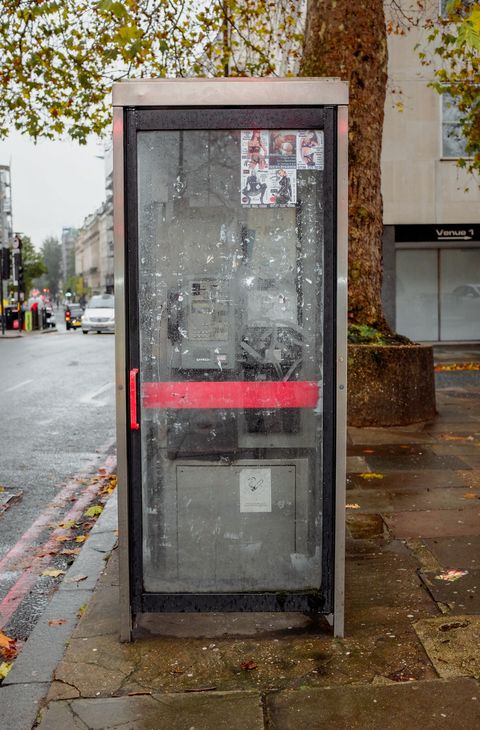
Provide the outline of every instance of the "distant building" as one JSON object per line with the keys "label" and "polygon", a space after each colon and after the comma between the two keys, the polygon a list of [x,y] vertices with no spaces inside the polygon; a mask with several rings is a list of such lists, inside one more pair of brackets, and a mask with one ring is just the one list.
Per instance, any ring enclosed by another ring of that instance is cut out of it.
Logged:
{"label": "distant building", "polygon": [[11,188],[10,167],[5,165],[0,165],[0,246],[10,248],[12,243],[12,211]]}
{"label": "distant building", "polygon": [[87,217],[79,231],[75,244],[75,275],[82,277],[84,287],[91,295],[113,291],[113,257],[109,255],[107,240],[107,223],[106,204],[104,203],[97,211]]}
{"label": "distant building", "polygon": [[105,203],[106,231],[106,245],[103,254],[103,269],[105,272],[105,292],[109,293],[113,293],[114,289],[114,244],[113,221],[113,146],[111,141],[105,145],[104,157],[105,165],[105,185],[106,199]]}
{"label": "distant building", "polygon": [[76,275],[75,274],[75,243],[79,234],[78,229],[71,227],[63,227],[61,237],[62,261],[62,279],[64,286],[69,277]]}

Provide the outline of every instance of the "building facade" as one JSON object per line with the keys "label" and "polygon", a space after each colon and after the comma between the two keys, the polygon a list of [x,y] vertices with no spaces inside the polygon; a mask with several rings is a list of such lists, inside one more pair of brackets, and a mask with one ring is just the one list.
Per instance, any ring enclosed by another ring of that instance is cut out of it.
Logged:
{"label": "building facade", "polygon": [[[417,26],[410,28],[405,35],[390,35],[389,40],[389,89],[386,100],[382,163],[382,187],[384,207],[384,298],[387,317],[395,330],[416,341],[437,342],[480,341],[480,196],[479,179],[458,167],[457,160],[464,155],[464,142],[458,132],[458,113],[451,99],[440,95],[428,86],[433,77],[433,66],[422,66],[419,57],[419,49],[428,49],[427,34],[423,27],[422,17]],[[434,16],[445,9],[445,1],[430,0],[428,11]],[[411,12],[412,3],[403,0],[400,4],[407,15]]]}
{"label": "building facade", "polygon": [[61,237],[62,263],[62,275],[63,289],[69,278],[75,275],[75,243],[79,234],[78,229],[71,227],[63,227]]}
{"label": "building facade", "polygon": [[97,211],[86,218],[75,242],[75,275],[82,278],[83,288],[87,290],[89,295],[113,291],[113,251],[109,250],[107,233],[108,227],[108,218],[105,202]]}

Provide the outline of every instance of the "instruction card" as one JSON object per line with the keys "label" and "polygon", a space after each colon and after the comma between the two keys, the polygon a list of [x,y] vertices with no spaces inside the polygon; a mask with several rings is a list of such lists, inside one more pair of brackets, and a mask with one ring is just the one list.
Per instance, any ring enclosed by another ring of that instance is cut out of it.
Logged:
{"label": "instruction card", "polygon": [[240,484],[240,512],[272,512],[271,493],[271,469],[267,468],[255,469],[257,468],[246,468],[240,470],[239,480]]}
{"label": "instruction card", "polygon": [[297,171],[310,169],[315,170],[322,170],[324,166],[324,136],[322,130],[241,130],[241,204],[246,207],[294,207],[297,201]]}

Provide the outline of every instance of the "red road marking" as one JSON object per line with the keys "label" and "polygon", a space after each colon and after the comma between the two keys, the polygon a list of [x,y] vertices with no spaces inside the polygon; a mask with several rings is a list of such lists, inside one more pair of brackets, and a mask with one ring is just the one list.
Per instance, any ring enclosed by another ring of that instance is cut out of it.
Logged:
{"label": "red road marking", "polygon": [[[64,546],[55,540],[56,537],[65,534],[65,528],[55,528],[42,546],[35,545],[35,538],[47,527],[53,522],[58,521],[65,501],[79,488],[78,481],[72,481],[57,495],[55,499],[23,535],[0,562],[0,571],[15,570],[15,563],[20,557],[24,557],[26,552],[34,548],[45,555],[41,557],[34,558],[28,568],[22,571],[22,575],[10,589],[0,604],[0,628],[4,627],[37,580],[41,571],[51,562],[52,556],[46,553],[57,552]],[[98,491],[99,483],[95,482],[86,488],[66,515],[62,515],[62,522],[75,521],[81,517],[85,508],[92,500]],[[113,469],[117,459],[113,456],[109,456],[103,466],[106,470],[106,477]]]}
{"label": "red road marking", "polygon": [[318,382],[314,381],[219,381],[212,382],[198,381],[183,381],[179,382],[148,382],[142,384],[142,405],[146,408],[168,408],[172,409],[199,408],[313,408],[317,405],[320,391]]}

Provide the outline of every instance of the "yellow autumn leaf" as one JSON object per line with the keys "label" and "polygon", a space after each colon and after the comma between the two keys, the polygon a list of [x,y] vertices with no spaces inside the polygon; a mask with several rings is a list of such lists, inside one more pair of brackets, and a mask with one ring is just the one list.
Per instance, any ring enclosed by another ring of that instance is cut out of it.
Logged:
{"label": "yellow autumn leaf", "polygon": [[371,472],[367,472],[369,473],[363,473],[359,474],[360,477],[366,480],[380,479],[384,479],[384,474]]}
{"label": "yellow autumn leaf", "polygon": [[89,517],[93,517],[97,516],[101,514],[104,508],[100,505],[93,505],[83,512],[84,516]]}
{"label": "yellow autumn leaf", "polygon": [[64,522],[58,523],[58,527],[62,528],[63,529],[70,529],[78,525],[77,524],[74,520],[69,520]]}
{"label": "yellow autumn leaf", "polygon": [[87,540],[87,536],[85,535],[80,535],[76,537],[75,540],[78,543],[82,543],[86,541]]}
{"label": "yellow autumn leaf", "polygon": [[4,679],[10,671],[12,667],[12,663],[3,662],[1,663],[0,664],[0,679]]}
{"label": "yellow autumn leaf", "polygon": [[53,577],[58,577],[65,574],[65,571],[57,569],[47,569],[41,573],[42,576]]}

